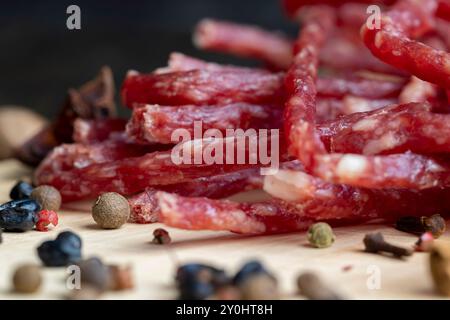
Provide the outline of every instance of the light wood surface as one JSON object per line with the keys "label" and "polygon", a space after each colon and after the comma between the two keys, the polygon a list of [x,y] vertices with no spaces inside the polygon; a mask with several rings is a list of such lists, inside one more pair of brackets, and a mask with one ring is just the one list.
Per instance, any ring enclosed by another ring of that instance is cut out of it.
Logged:
{"label": "light wood surface", "polygon": [[[262,260],[276,275],[279,280],[281,291],[284,299],[302,299],[295,292],[295,278],[302,271],[313,270],[322,276],[325,281],[351,299],[440,299],[434,292],[428,268],[428,254],[418,253],[404,261],[382,256],[364,253],[362,241],[364,235],[369,232],[382,231],[387,239],[400,245],[411,246],[416,241],[416,237],[397,231],[390,227],[373,225],[341,228],[336,229],[337,242],[329,249],[314,249],[307,245],[305,233],[298,233],[286,235],[245,237],[225,232],[194,232],[167,228],[171,235],[173,242],[170,246],[158,246],[151,243],[153,230],[161,225],[144,225],[128,224],[120,229],[107,231],[98,229],[88,212],[64,210],[60,212],[60,226],[49,232],[3,233],[3,242],[0,246],[0,299],[62,299],[68,294],[65,284],[66,272],[65,268],[44,269],[44,284],[39,293],[31,295],[19,295],[11,292],[11,274],[18,264],[30,262],[40,263],[36,253],[36,248],[42,241],[55,237],[61,230],[70,229],[81,235],[83,242],[83,252],[85,257],[98,256],[108,263],[131,264],[134,268],[136,286],[134,290],[121,293],[108,293],[101,297],[105,299],[169,299],[176,298],[176,291],[173,285],[173,277],[177,263],[194,262],[206,262],[233,272],[246,260],[254,258]],[[30,171],[13,160],[0,162],[0,201],[7,201],[10,189],[19,178],[29,177]],[[381,289],[370,289],[367,284],[376,274],[379,269]],[[442,238],[445,242],[450,240],[449,232]]]}

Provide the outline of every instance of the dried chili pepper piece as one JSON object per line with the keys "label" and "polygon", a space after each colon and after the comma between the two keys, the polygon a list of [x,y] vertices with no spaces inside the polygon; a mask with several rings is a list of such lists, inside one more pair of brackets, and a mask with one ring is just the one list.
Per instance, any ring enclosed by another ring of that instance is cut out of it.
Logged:
{"label": "dried chili pepper piece", "polygon": [[[269,129],[281,127],[282,117],[282,111],[280,107],[267,105],[267,106],[254,105],[243,103],[237,103],[223,106],[196,106],[190,105],[177,107],[173,106],[145,105],[134,107],[132,116],[127,125],[127,133],[134,141],[142,143],[162,143],[167,144],[179,142],[177,141],[172,141],[172,134],[177,130],[183,129],[194,137],[194,131],[199,131],[203,134],[206,131],[212,129],[216,132],[218,131],[225,135],[227,129]],[[202,125],[196,130],[196,123]]]}
{"label": "dried chili pepper piece", "polygon": [[292,41],[278,32],[269,32],[255,26],[234,23],[209,19],[203,19],[197,26],[194,32],[194,43],[198,48],[232,54],[242,57],[259,59],[278,69],[286,69],[290,65],[292,58]]}

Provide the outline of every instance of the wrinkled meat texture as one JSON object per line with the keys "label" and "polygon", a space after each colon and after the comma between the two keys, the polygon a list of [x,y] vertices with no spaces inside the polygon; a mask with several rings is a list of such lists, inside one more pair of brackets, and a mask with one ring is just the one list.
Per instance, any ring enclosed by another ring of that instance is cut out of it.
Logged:
{"label": "wrinkled meat texture", "polygon": [[[216,199],[230,196],[240,192],[261,188],[263,180],[259,173],[259,169],[248,169],[222,175],[198,178],[189,182],[178,184],[157,187],[160,190],[173,193],[183,196],[192,197],[206,197]],[[143,192],[133,196],[129,200],[131,210],[130,221],[137,223],[153,223],[158,221],[159,207],[156,198],[157,189],[149,188]]]}
{"label": "wrinkled meat texture", "polygon": [[227,53],[242,57],[258,59],[267,63],[268,65],[277,69],[286,69],[290,65],[292,58],[292,41],[280,33],[266,31],[258,27],[228,22],[209,19],[203,19],[197,26],[194,33],[194,44],[201,49]]}
{"label": "wrinkled meat texture", "polygon": [[[207,130],[212,133],[213,128],[215,132],[219,131],[225,136],[227,129],[241,129],[245,130],[250,128],[259,129],[273,129],[281,127],[282,117],[282,109],[276,106],[262,106],[243,103],[236,103],[223,106],[192,106],[194,105],[176,107],[172,106],[144,105],[134,108],[132,116],[127,126],[127,133],[134,141],[142,143],[154,142],[163,143],[176,143],[179,141],[172,141],[172,134],[177,130],[183,129],[190,133],[191,138],[196,134],[201,133],[202,137]],[[201,132],[195,132],[195,124],[199,125],[201,122]]]}

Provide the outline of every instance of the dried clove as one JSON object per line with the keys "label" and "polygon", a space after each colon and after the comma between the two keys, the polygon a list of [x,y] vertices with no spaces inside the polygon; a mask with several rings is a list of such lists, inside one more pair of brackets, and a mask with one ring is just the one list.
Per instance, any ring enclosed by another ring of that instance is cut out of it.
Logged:
{"label": "dried clove", "polygon": [[425,216],[420,217],[408,216],[399,218],[396,223],[396,229],[402,231],[410,233],[419,235],[425,232],[431,232],[435,239],[439,237],[445,232],[446,228],[446,224],[444,220],[440,214],[436,214],[429,217]]}
{"label": "dried clove", "polygon": [[450,297],[450,244],[447,242],[437,242],[433,247],[430,253],[430,269],[436,290],[441,294],[445,296]]}
{"label": "dried clove", "polygon": [[326,286],[319,277],[315,274],[311,272],[306,272],[302,274],[297,278],[297,286],[300,293],[309,299],[314,300],[342,300],[343,298],[333,290]]}
{"label": "dried clove", "polygon": [[386,242],[382,234],[380,233],[375,233],[373,234],[367,234],[364,238],[363,242],[364,242],[366,252],[375,253],[390,253],[394,256],[400,258],[406,256],[411,256],[413,252],[412,250],[405,248],[396,246]]}
{"label": "dried clove", "polygon": [[78,118],[86,119],[112,117],[116,115],[116,108],[114,100],[115,89],[112,71],[109,67],[105,66],[100,71],[97,77],[81,86],[79,89],[69,89],[67,96],[61,107],[61,111],[54,121],[39,132],[19,147],[15,154],[16,158],[29,165],[36,165],[56,146],[62,143],[68,143],[72,142],[73,126],[74,121]]}

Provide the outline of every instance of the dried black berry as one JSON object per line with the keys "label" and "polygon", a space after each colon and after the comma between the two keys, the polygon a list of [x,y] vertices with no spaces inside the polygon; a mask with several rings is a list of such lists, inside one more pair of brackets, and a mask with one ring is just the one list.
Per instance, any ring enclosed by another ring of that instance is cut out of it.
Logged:
{"label": "dried black berry", "polygon": [[239,271],[237,273],[233,279],[233,283],[237,285],[238,285],[245,281],[248,277],[260,274],[269,274],[269,273],[262,264],[258,261],[253,260],[255,261],[250,261],[243,265]]}
{"label": "dried black berry", "polygon": [[39,203],[36,201],[32,199],[23,199],[21,200],[13,200],[0,205],[0,212],[6,209],[13,209],[17,211],[23,211],[21,212],[29,211],[38,212],[42,209]]}
{"label": "dried black berry", "polygon": [[6,203],[0,206],[0,228],[1,228],[7,231],[22,232],[27,231],[33,229],[35,225],[39,218],[38,213],[41,208],[39,204],[35,201],[30,199],[25,199],[23,200],[14,200]]}
{"label": "dried black berry", "polygon": [[74,233],[69,231],[66,231],[59,234],[55,240],[47,241],[43,243],[37,248],[38,256],[46,266],[56,267],[61,266],[65,266],[76,263],[81,260],[81,251],[82,243],[80,237]]}
{"label": "dried black berry", "polygon": [[187,299],[202,300],[211,296],[215,293],[217,288],[227,285],[230,282],[228,277],[223,270],[206,265],[193,263],[194,264],[187,264],[180,267],[177,271],[176,279],[180,295],[180,299]]}
{"label": "dried black berry", "polygon": [[33,188],[29,183],[22,181],[20,181],[11,189],[10,194],[10,198],[13,200],[17,200],[26,199],[30,197],[32,190],[33,192]]}
{"label": "dried black berry", "polygon": [[80,268],[81,281],[82,285],[89,285],[94,287],[100,291],[104,291],[108,289],[110,279],[109,274],[109,267],[103,264],[103,263],[98,257],[94,257],[86,260],[81,261],[77,264]]}

